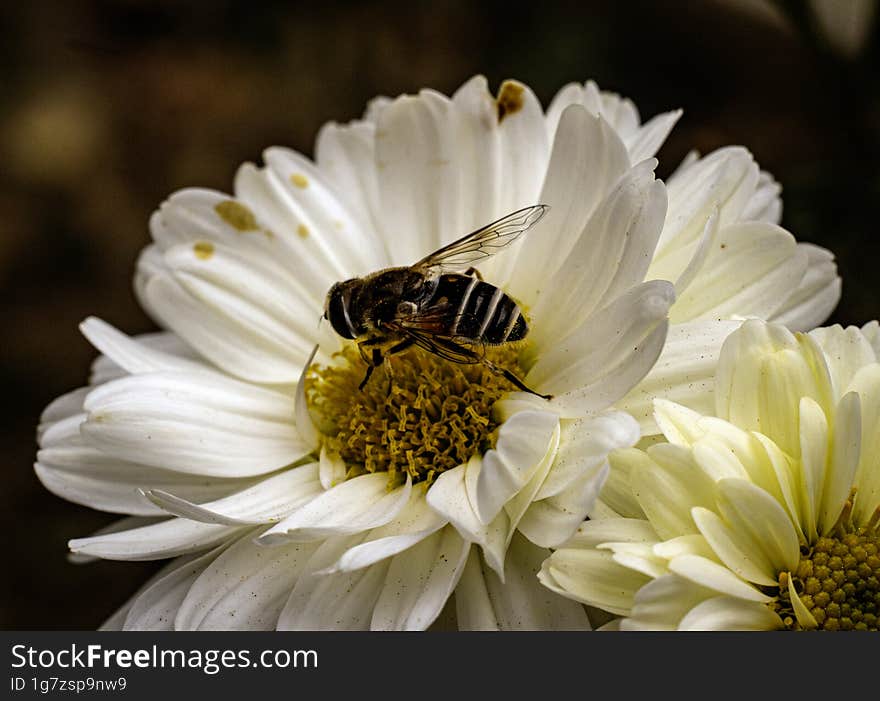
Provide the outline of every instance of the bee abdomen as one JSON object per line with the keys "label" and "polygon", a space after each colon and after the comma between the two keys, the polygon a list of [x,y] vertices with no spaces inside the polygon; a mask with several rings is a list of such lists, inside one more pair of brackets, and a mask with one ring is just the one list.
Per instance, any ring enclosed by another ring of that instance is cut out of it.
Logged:
{"label": "bee abdomen", "polygon": [[497,344],[519,340],[525,337],[528,328],[517,303],[500,289],[488,283],[466,276],[443,276],[450,279],[445,281],[441,280],[441,287],[448,285],[457,289],[458,295],[450,295],[450,299],[460,299],[459,306],[451,331],[453,335],[485,342],[491,344]]}

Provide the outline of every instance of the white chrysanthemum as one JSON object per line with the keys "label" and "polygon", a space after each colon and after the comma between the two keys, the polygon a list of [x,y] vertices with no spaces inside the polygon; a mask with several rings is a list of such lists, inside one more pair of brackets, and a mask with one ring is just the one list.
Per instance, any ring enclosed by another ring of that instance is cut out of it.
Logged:
{"label": "white chrysanthemum", "polygon": [[702,416],[670,401],[657,400],[656,417],[668,441],[643,450],[626,449],[613,457],[613,476],[602,496],[604,517],[585,523],[574,537],[546,561],[539,577],[549,588],[623,617],[612,625],[624,629],[878,629],[880,601],[880,364],[870,337],[876,338],[876,321],[863,329],[832,327],[796,335],[779,326],[751,320],[726,340],[719,365],[716,417]]}
{"label": "white chrysanthemum", "polygon": [[[235,179],[235,198],[208,190],[184,190],[173,195],[150,220],[154,242],[139,259],[136,287],[144,306],[169,333],[133,340],[97,320],[86,321],[82,331],[103,354],[92,383],[49,406],[42,420],[38,475],[55,493],[82,504],[133,516],[104,533],[70,542],[78,555],[127,560],[177,557],[109,624],[135,628],[425,628],[438,616],[454,590],[457,625],[462,628],[586,627],[582,608],[539,587],[534,575],[551,548],[565,541],[582,521],[607,470],[607,453],[637,441],[639,428],[627,414],[607,410],[649,372],[663,347],[674,287],[649,273],[657,242],[668,239],[664,271],[680,290],[706,275],[729,281],[732,268],[709,250],[738,221],[778,210],[775,187],[742,150],[719,152],[680,170],[681,204],[667,209],[666,187],[653,176],[655,153],[679,114],[670,112],[641,125],[633,104],[588,85],[563,89],[545,114],[528,87],[508,81],[494,99],[480,76],[466,83],[451,99],[431,91],[372,103],[363,121],[322,129],[314,161],[279,147],[265,152],[266,168],[244,165]],[[385,267],[410,264],[448,241],[515,209],[540,202],[552,207],[536,227],[481,268],[483,276],[520,300],[531,322],[525,346],[497,357],[553,402],[516,392],[479,366],[455,366],[415,350],[395,358],[393,392],[377,380],[357,390],[364,368],[317,323],[330,284]],[[785,300],[792,289],[816,315],[817,288],[793,238],[773,227],[785,246],[767,246],[759,234],[734,260],[756,266],[753,283]],[[731,315],[761,314],[742,285],[727,285],[718,305]],[[767,282],[800,259],[779,290]],[[698,312],[681,311],[681,319],[701,319]]]}

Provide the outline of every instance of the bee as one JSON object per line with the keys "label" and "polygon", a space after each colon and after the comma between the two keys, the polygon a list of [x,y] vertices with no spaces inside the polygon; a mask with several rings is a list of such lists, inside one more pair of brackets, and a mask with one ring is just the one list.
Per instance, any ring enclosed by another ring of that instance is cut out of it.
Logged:
{"label": "bee", "polygon": [[516,301],[499,288],[483,280],[473,263],[490,257],[514,241],[543,217],[549,207],[540,204],[518,210],[439,249],[410,266],[387,268],[362,277],[335,283],[326,296],[323,318],[329,321],[338,336],[355,341],[368,370],[358,388],[363,389],[375,368],[381,366],[386,358],[416,346],[451,362],[466,364],[481,364],[521,389],[546,399],[552,398],[529,389],[514,373],[493,363],[484,356],[485,346],[519,341],[528,334],[528,325]]}

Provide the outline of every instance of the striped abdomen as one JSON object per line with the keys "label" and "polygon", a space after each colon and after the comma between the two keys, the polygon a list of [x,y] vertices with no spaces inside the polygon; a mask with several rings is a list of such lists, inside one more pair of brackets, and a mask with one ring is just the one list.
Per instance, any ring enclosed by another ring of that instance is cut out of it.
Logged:
{"label": "striped abdomen", "polygon": [[516,302],[499,288],[473,277],[461,274],[447,274],[439,277],[436,290],[429,305],[439,304],[445,298],[452,307],[458,310],[450,321],[449,336],[481,341],[490,344],[497,344],[519,340],[525,337],[528,331],[528,326]]}

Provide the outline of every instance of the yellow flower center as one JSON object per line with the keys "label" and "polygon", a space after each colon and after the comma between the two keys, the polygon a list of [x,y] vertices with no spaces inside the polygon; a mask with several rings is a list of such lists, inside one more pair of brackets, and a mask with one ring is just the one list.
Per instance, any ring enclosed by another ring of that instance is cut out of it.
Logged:
{"label": "yellow flower center", "polygon": [[[358,389],[367,369],[354,345],[349,345],[336,355],[340,362],[329,366],[312,365],[306,373],[305,390],[308,403],[322,430],[325,446],[340,455],[348,467],[347,476],[386,471],[392,482],[409,473],[414,482],[432,481],[441,473],[466,462],[475,454],[491,448],[498,423],[492,416],[492,407],[499,398],[517,388],[482,364],[461,364],[450,362],[417,348],[388,358],[376,369],[363,389]],[[487,359],[518,374],[517,351],[509,345],[486,349]]]}
{"label": "yellow flower center", "polygon": [[[798,567],[790,575],[800,600],[816,621],[820,630],[866,630],[877,631],[880,614],[880,535],[874,523],[865,528],[857,529],[850,526],[831,535],[821,537],[802,554]],[[798,629],[799,625],[788,592],[788,573],[780,573],[780,594],[776,607],[787,629]]]}

